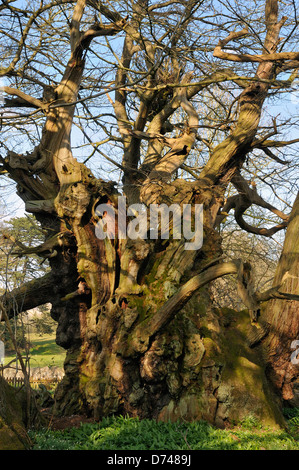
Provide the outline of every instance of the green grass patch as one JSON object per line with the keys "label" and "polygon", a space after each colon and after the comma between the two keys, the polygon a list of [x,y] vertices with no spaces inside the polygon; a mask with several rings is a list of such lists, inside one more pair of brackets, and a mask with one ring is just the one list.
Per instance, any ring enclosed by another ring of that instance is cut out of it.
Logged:
{"label": "green grass patch", "polygon": [[[30,343],[32,346],[29,351],[30,361],[30,367],[33,368],[37,367],[54,366],[62,367],[65,359],[65,350],[56,344],[54,335],[46,335],[40,336],[36,334],[30,336]],[[4,364],[6,364],[12,360],[15,356],[15,352],[10,354],[6,354]]]}
{"label": "green grass patch", "polygon": [[[189,423],[166,423],[149,420],[140,420],[136,418],[109,417],[96,424],[86,423],[77,428],[72,428],[62,431],[41,430],[37,431],[30,431],[30,436],[34,444],[33,450],[153,450],[274,450],[299,450],[299,443],[298,426],[293,423],[288,431],[272,431],[263,427],[252,419],[246,420],[237,427],[225,430],[219,430],[202,421]],[[299,409],[296,415],[290,419],[299,418]]]}

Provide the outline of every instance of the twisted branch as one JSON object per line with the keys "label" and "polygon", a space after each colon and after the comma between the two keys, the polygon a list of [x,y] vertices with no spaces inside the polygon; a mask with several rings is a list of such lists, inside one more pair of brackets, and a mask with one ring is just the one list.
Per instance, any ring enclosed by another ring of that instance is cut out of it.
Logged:
{"label": "twisted branch", "polygon": [[[231,181],[240,194],[232,196],[228,199],[216,221],[218,225],[228,214],[231,209],[235,209],[235,219],[240,227],[250,233],[270,237],[277,232],[287,227],[289,219],[289,216],[284,213],[267,202],[257,193],[256,188],[252,189],[249,186],[246,180],[237,172]],[[270,228],[256,227],[249,224],[244,220],[243,216],[246,211],[251,205],[257,205],[266,209],[267,209],[282,219],[284,221]]]}

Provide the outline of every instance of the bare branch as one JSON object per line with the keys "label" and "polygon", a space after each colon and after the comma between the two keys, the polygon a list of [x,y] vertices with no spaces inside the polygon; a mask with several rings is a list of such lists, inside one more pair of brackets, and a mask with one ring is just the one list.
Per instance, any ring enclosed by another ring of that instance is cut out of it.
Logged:
{"label": "bare branch", "polygon": [[9,95],[13,95],[19,97],[22,101],[26,103],[31,107],[43,109],[47,109],[47,105],[40,100],[31,96],[26,94],[20,90],[8,86],[4,86],[0,88],[0,92],[1,90]]}
{"label": "bare branch", "polygon": [[55,279],[50,272],[41,278],[34,279],[13,290],[10,292],[6,292],[4,296],[1,297],[1,302],[5,307],[8,317],[11,318],[15,315],[27,310],[31,309],[48,302],[52,302],[55,298],[54,285],[55,287]]}
{"label": "bare branch", "polygon": [[[248,35],[248,29],[243,29],[242,31],[230,33],[228,37],[224,40],[220,40],[218,45],[215,47],[213,55],[220,59],[236,62],[258,62],[256,63],[275,61],[299,61],[299,52],[285,52],[251,55],[253,54],[236,54],[229,52],[224,51],[223,48],[232,40]],[[282,26],[287,19],[285,16],[279,23],[280,27]]]}
{"label": "bare branch", "polygon": [[289,220],[289,216],[284,213],[265,201],[257,192],[255,187],[255,189],[251,189],[248,184],[246,180],[239,174],[241,173],[236,173],[232,179],[232,182],[236,188],[246,204],[246,200],[251,203],[249,205],[255,204],[259,206],[269,210],[286,222]]}
{"label": "bare branch", "polygon": [[86,0],[78,0],[76,3],[74,10],[73,15],[71,22],[70,39],[71,47],[71,51],[73,52],[80,38],[80,24],[84,11],[86,4]]}

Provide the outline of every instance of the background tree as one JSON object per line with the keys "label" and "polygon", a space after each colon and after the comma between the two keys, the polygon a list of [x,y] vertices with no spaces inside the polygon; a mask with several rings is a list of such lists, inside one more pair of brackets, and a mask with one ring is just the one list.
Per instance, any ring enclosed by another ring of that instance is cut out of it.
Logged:
{"label": "background tree", "polygon": [[[27,355],[26,359],[29,361],[28,357],[30,345],[30,332],[34,330],[45,333],[53,332],[55,323],[49,316],[49,306],[39,306],[39,316],[31,314],[23,310],[22,299],[24,295],[23,285],[30,281],[43,275],[50,270],[47,260],[43,260],[35,254],[30,252],[32,248],[43,242],[44,236],[42,229],[37,223],[34,216],[28,214],[26,217],[12,218],[2,224],[2,233],[0,251],[1,281],[1,294],[6,296],[13,292],[18,293],[17,298],[11,297],[12,308],[12,312],[10,323],[13,334],[12,339],[5,322],[0,325],[0,338],[5,342],[5,352],[14,352],[14,339],[21,352]],[[20,248],[23,248],[30,253],[20,257],[17,253]]]}
{"label": "background tree", "polygon": [[[6,94],[2,116],[2,172],[15,182],[27,212],[34,213],[46,234],[45,242],[33,250],[50,261],[51,273],[29,282],[22,292],[23,310],[51,301],[53,318],[58,322],[57,343],[66,348],[65,377],[56,394],[57,413],[92,411],[95,417],[121,412],[164,419],[206,419],[219,425],[253,412],[271,423],[280,421],[279,413],[257,349],[249,348],[266,337],[272,322],[271,314],[259,329],[260,304],[274,295],[297,302],[294,289],[277,294],[277,285],[269,292],[255,292],[250,263],[225,259],[218,226],[234,211],[235,220],[243,230],[260,236],[273,237],[288,226],[289,214],[296,190],[296,162],[289,150],[298,140],[290,131],[297,123],[296,113],[275,113],[275,105],[292,89],[299,62],[299,54],[295,49],[297,39],[297,7],[293,1],[282,4],[276,0],[254,1],[251,8],[244,2],[177,1],[155,2],[145,0],[104,2],[90,0],[18,3],[9,0],[1,5],[1,34],[3,90]],[[185,238],[162,240],[120,238],[99,240],[95,232],[99,219],[97,204],[110,203],[116,210],[119,194],[126,195],[127,204],[204,204],[204,235],[202,249],[185,251]],[[229,274],[235,274],[237,291],[248,310],[245,314],[215,309],[209,289],[211,281]],[[12,315],[12,298],[18,298],[19,291],[5,296],[7,312]],[[298,371],[292,371],[292,384],[296,379]],[[23,246],[19,253],[29,253]],[[290,345],[283,343],[285,352]]]}

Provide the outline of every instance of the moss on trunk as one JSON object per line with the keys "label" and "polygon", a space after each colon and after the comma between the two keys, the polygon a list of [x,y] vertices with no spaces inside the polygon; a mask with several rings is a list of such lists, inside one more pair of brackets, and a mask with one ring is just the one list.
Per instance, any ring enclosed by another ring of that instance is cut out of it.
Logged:
{"label": "moss on trunk", "polygon": [[31,443],[26,431],[25,426],[23,421],[24,417],[24,398],[22,392],[18,391],[7,384],[4,379],[0,376],[0,450],[23,450],[31,448]]}

